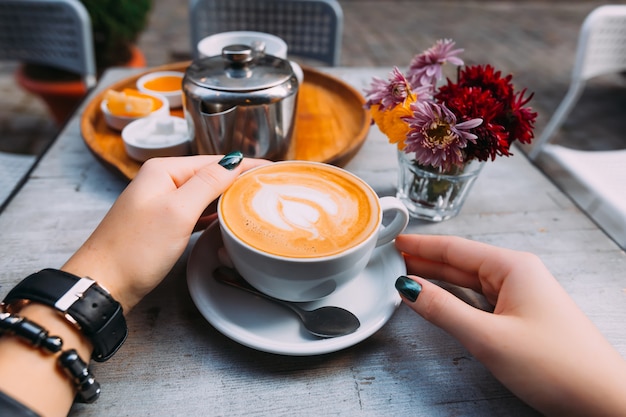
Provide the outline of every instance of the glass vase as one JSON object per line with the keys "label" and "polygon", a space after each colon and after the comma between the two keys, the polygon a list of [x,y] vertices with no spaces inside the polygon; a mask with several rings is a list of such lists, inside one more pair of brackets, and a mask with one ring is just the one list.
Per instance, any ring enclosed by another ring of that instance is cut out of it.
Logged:
{"label": "glass vase", "polygon": [[483,161],[474,160],[470,161],[460,168],[456,168],[451,172],[442,173],[440,169],[429,166],[423,166],[414,160],[414,154],[398,151],[399,166],[397,196],[406,206],[412,217],[435,222],[447,220],[457,215],[460,211],[468,195],[470,190],[484,165]]}

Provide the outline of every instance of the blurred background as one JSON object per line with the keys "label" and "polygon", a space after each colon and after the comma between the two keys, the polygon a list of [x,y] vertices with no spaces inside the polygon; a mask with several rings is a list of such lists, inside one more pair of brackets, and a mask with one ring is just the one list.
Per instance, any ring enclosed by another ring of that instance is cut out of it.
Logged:
{"label": "blurred background", "polygon": [[[514,83],[535,93],[531,106],[539,113],[536,129],[537,137],[568,88],[580,27],[587,14],[596,7],[609,2],[574,0],[459,1],[383,0],[339,0],[344,16],[341,66],[353,67],[364,66],[388,67],[408,65],[411,58],[440,38],[453,38],[458,46],[466,50],[463,56],[467,64],[491,64],[505,73],[513,73]],[[626,106],[626,77],[618,75],[597,78],[590,82],[571,116],[555,137],[557,142],[560,135],[567,134],[570,145],[593,149],[623,148],[622,135],[626,128],[626,120],[623,116]],[[14,73],[18,63],[0,62],[0,151],[36,155],[43,151],[59,130],[40,99],[25,92],[15,82]],[[146,24],[138,37],[137,45],[145,57],[147,66],[156,66],[190,59],[192,54],[189,33],[187,1],[152,0]],[[580,126],[585,126],[584,134],[577,135]],[[614,0],[611,4],[626,4]]]}

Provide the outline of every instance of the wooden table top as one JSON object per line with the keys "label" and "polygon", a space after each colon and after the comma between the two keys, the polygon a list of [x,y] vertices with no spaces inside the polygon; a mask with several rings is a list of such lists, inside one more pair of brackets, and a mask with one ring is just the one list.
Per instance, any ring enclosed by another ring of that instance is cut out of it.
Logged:
{"label": "wooden table top", "polygon": [[[109,361],[92,367],[102,387],[102,395],[95,404],[74,406],[71,416],[168,415],[211,416],[299,415],[394,416],[525,416],[538,415],[509,392],[455,340],[402,305],[383,328],[360,343],[337,352],[313,356],[285,356],[262,352],[243,346],[220,333],[207,322],[193,303],[186,284],[186,253],[163,282],[136,307],[127,318],[131,334],[122,349]],[[408,226],[408,233],[454,234],[509,248],[531,251],[539,255],[573,298],[621,354],[626,356],[626,254],[518,151],[515,156],[487,163],[458,217],[436,225],[415,220]],[[80,136],[79,123],[83,106],[66,126],[18,194],[0,215],[0,287],[3,293],[28,274],[46,267],[59,267],[90,234],[127,183],[103,167],[88,150]],[[346,168],[367,180],[381,196],[395,194],[397,164],[395,150],[373,126],[365,143]],[[373,75],[386,76],[388,68],[333,68],[324,70],[363,91]],[[111,70],[101,80],[100,89],[133,73],[129,70]],[[393,285],[395,277],[380,277]]]}

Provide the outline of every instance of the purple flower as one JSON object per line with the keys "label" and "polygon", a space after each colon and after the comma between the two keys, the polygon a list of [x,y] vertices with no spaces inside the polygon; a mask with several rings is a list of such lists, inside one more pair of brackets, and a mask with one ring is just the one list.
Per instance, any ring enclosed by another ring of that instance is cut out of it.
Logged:
{"label": "purple flower", "polygon": [[411,105],[413,115],[405,119],[409,126],[409,133],[405,141],[405,153],[414,152],[416,161],[423,165],[430,165],[434,167],[441,167],[443,171],[448,171],[453,165],[462,166],[465,162],[462,150],[467,146],[468,141],[475,143],[477,136],[467,131],[478,126],[482,123],[482,119],[476,118],[458,124],[455,116],[444,104],[440,105],[431,101],[418,101]]}
{"label": "purple flower", "polygon": [[408,96],[413,94],[406,78],[398,68],[394,67],[387,82],[377,77],[373,78],[370,90],[366,90],[366,96],[368,100],[366,104],[369,108],[373,105],[379,105],[382,111],[392,108],[404,102]]}
{"label": "purple flower", "polygon": [[442,66],[447,62],[459,66],[465,63],[457,55],[464,51],[462,49],[454,49],[455,42],[449,39],[438,40],[435,45],[413,58],[409,66],[407,77],[411,86],[430,85],[434,88],[438,80],[442,79]]}

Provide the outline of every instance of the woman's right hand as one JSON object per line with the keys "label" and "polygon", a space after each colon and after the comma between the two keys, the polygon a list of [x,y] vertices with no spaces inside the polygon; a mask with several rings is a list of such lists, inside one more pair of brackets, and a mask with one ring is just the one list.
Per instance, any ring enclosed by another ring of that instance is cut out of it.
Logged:
{"label": "woman's right hand", "polygon": [[[162,280],[182,254],[194,229],[207,207],[222,194],[242,172],[270,161],[243,157],[241,153],[235,152],[224,157],[220,155],[200,155],[150,159],[143,164],[138,174],[122,193],[93,233],[61,269],[79,276],[88,276],[109,290],[113,296],[123,307],[125,314]],[[227,165],[231,159],[237,162],[231,166]]]}
{"label": "woman's right hand", "polygon": [[[396,238],[396,246],[404,254],[408,272],[418,277],[400,277],[396,284],[406,304],[427,320],[447,331],[456,338],[506,386],[521,399],[547,415],[626,416],[626,362],[578,307],[547,269],[538,257],[532,254],[500,248],[456,237],[441,236],[403,235]],[[495,308],[492,314],[472,307],[427,279],[439,280],[474,290],[484,295]]]}

